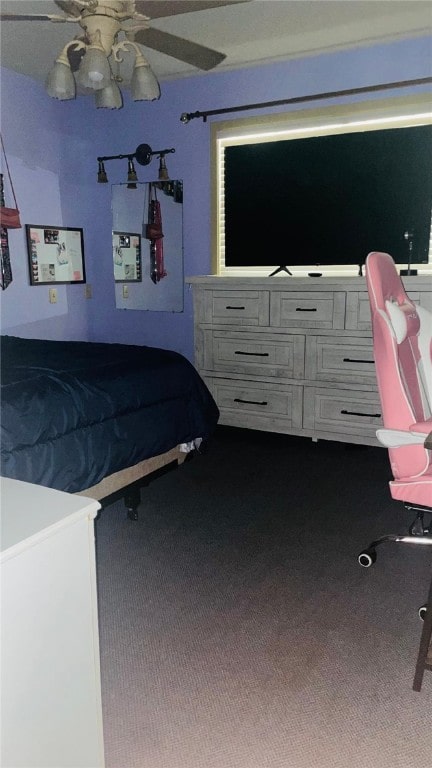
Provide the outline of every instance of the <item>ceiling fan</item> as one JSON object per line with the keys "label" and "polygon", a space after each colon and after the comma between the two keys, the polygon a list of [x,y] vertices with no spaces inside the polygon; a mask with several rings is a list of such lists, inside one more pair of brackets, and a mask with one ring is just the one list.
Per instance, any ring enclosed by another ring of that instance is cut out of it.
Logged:
{"label": "ceiling fan", "polygon": [[[0,21],[50,21],[54,23],[71,22],[78,23],[83,31],[76,39],[88,44],[98,29],[101,33],[102,43],[107,56],[121,31],[125,34],[126,39],[175,58],[202,70],[210,70],[224,60],[224,54],[193,42],[151,27],[151,20],[220,7],[248,1],[242,0],[141,0],[53,0],[64,15],[50,14],[38,14],[0,13]],[[69,50],[69,58],[73,71],[78,67],[84,52]]]}
{"label": "ceiling fan", "polygon": [[81,93],[94,93],[96,108],[120,109],[123,105],[123,98],[118,85],[125,81],[120,71],[124,51],[133,53],[135,57],[130,86],[132,101],[153,100],[160,98],[160,88],[156,77],[142,51],[139,44],[170,56],[205,71],[212,69],[225,59],[224,54],[193,42],[151,27],[152,19],[220,7],[249,0],[123,0],[53,0],[63,14],[30,14],[0,13],[0,21],[49,21],[55,23],[75,22],[79,24],[81,30],[59,53],[45,83],[48,95],[59,100],[75,99],[78,87]]}

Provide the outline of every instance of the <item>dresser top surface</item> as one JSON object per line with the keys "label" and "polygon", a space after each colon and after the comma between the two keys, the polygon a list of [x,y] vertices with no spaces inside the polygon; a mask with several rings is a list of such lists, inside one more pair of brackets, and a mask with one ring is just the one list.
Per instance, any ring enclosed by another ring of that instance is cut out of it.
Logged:
{"label": "dresser top surface", "polygon": [[[185,282],[190,285],[215,290],[219,289],[230,290],[249,290],[253,289],[276,291],[367,291],[366,278],[363,276],[337,276],[305,277],[289,276],[280,274],[272,277],[258,276],[229,276],[211,275],[191,276],[186,278]],[[402,278],[408,293],[414,291],[432,291],[432,275],[417,275]]]}

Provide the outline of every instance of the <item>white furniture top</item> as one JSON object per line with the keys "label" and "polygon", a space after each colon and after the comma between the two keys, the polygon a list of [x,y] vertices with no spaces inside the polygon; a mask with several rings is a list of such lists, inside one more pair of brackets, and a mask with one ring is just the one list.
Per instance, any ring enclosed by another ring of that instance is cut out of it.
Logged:
{"label": "white furniture top", "polygon": [[104,768],[104,755],[98,631],[94,520],[100,505],[97,501],[16,480],[0,478],[1,517],[1,723],[2,733],[0,763],[7,768]]}
{"label": "white furniture top", "polygon": [[70,524],[84,516],[95,518],[100,506],[97,501],[80,496],[73,495],[49,488],[3,477],[0,480],[1,521],[1,557],[2,561],[18,553],[23,547],[32,543],[31,538],[35,542],[52,533],[57,529]]}

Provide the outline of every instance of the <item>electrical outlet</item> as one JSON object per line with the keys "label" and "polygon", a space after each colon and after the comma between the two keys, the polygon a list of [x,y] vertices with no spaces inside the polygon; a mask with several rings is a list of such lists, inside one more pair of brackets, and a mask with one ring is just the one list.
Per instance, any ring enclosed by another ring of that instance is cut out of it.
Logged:
{"label": "electrical outlet", "polygon": [[129,286],[126,284],[124,284],[122,294],[124,299],[128,299],[129,297]]}
{"label": "electrical outlet", "polygon": [[57,289],[55,288],[50,288],[49,291],[49,302],[52,303],[52,304],[57,303]]}
{"label": "electrical outlet", "polygon": [[84,293],[86,299],[91,299],[92,297],[92,288],[91,284],[85,284]]}

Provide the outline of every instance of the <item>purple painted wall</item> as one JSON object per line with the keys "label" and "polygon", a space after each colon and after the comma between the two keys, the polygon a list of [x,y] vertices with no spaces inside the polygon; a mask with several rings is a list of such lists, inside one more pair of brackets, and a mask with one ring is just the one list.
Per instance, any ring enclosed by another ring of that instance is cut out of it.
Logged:
{"label": "purple painted wall", "polygon": [[[145,344],[173,348],[193,359],[193,322],[191,293],[185,288],[185,313],[122,311],[115,308],[114,284],[112,275],[110,185],[96,185],[97,156],[133,152],[138,144],[146,142],[154,149],[175,146],[176,153],[166,158],[171,177],[184,179],[184,235],[185,275],[206,274],[210,269],[210,126],[197,119],[186,125],[180,123],[180,113],[215,109],[414,78],[431,76],[432,42],[430,37],[356,49],[222,73],[202,74],[161,84],[162,96],[158,103],[133,103],[125,96],[125,107],[119,111],[95,110],[90,97],[62,103],[49,99],[42,87],[19,75],[2,70],[2,131],[10,163],[23,223],[55,224],[84,227],[87,279],[93,289],[93,299],[85,300],[83,285],[59,286],[58,305],[48,304],[48,287],[29,287],[28,282],[27,259],[23,230],[10,232],[14,282],[1,297],[2,332],[34,337],[78,339]],[[119,160],[106,165],[111,184],[124,181],[126,166]],[[157,160],[150,165],[137,168],[140,181],[148,181],[157,176]],[[232,117],[254,114],[250,111]]]}

